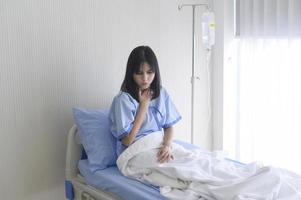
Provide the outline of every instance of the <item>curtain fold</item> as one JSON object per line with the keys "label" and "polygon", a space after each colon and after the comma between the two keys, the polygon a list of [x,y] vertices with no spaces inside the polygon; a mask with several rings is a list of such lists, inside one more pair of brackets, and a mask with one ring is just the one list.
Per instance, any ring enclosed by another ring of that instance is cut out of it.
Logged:
{"label": "curtain fold", "polygon": [[294,37],[301,37],[301,0],[237,0],[236,6],[238,7],[236,15],[238,20],[236,20],[237,34],[241,37],[250,37],[254,36],[267,37],[283,37],[287,36]]}

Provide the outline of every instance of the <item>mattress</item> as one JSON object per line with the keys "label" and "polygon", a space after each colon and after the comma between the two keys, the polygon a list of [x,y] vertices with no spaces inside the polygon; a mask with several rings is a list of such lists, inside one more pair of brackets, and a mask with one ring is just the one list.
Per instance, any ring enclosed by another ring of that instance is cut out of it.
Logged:
{"label": "mattress", "polygon": [[[155,186],[145,183],[123,176],[118,169],[116,165],[102,170],[99,170],[94,173],[90,171],[88,166],[88,162],[85,158],[84,160],[80,160],[78,165],[80,173],[84,176],[86,183],[96,188],[101,189],[114,194],[125,200],[166,200],[166,198],[160,195],[159,188]],[[198,148],[191,144],[181,141],[176,140],[175,142],[179,144],[188,149]]]}
{"label": "mattress", "polygon": [[163,200],[167,199],[160,195],[159,190],[157,187],[123,176],[118,169],[117,166],[110,167],[103,170],[97,170],[94,174],[90,172],[88,165],[88,160],[79,160],[79,168],[80,172],[84,177],[86,182],[90,185],[97,188],[102,189],[106,191],[114,194],[125,200],[139,200],[143,199],[148,200],[152,200],[157,199]]}

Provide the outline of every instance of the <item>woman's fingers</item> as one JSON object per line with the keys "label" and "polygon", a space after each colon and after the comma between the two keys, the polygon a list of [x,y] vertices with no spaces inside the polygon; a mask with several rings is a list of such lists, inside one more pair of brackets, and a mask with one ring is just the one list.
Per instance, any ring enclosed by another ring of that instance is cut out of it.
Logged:
{"label": "woman's fingers", "polygon": [[139,100],[140,102],[145,101],[150,101],[152,97],[152,92],[150,88],[143,90],[139,90]]}
{"label": "woman's fingers", "polygon": [[171,150],[165,147],[164,147],[160,149],[157,155],[158,159],[158,162],[162,163],[167,161],[168,163],[171,160],[173,160],[173,156],[170,151]]}
{"label": "woman's fingers", "polygon": [[169,162],[171,159],[171,155],[170,154],[166,154],[164,155],[163,155],[159,161],[161,163],[165,162]]}
{"label": "woman's fingers", "polygon": [[162,149],[160,149],[157,154],[158,159],[160,157],[162,153]]}

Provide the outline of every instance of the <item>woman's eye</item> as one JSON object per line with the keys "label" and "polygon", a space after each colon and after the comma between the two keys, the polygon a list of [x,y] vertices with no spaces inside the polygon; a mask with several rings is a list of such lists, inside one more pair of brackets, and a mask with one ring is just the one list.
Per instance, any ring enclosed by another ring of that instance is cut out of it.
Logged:
{"label": "woman's eye", "polygon": [[153,74],[155,72],[151,71],[146,72],[149,74]]}

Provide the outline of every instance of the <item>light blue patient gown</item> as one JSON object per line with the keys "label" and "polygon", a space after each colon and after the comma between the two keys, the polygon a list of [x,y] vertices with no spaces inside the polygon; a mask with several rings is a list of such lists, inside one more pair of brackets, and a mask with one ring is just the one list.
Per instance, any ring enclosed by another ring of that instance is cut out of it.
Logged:
{"label": "light blue patient gown", "polygon": [[[160,95],[155,99],[151,100],[146,116],[142,125],[139,131],[136,136],[135,141],[144,136],[155,131],[161,131],[163,127],[163,129],[170,127],[179,121],[181,117],[171,99],[166,90],[162,87],[160,91]],[[111,121],[111,131],[114,137],[117,138],[117,155],[119,156],[126,147],[126,146],[122,144],[121,140],[130,133],[138,109],[139,104],[129,93],[121,91],[119,94],[114,97],[110,110],[109,116]]]}

